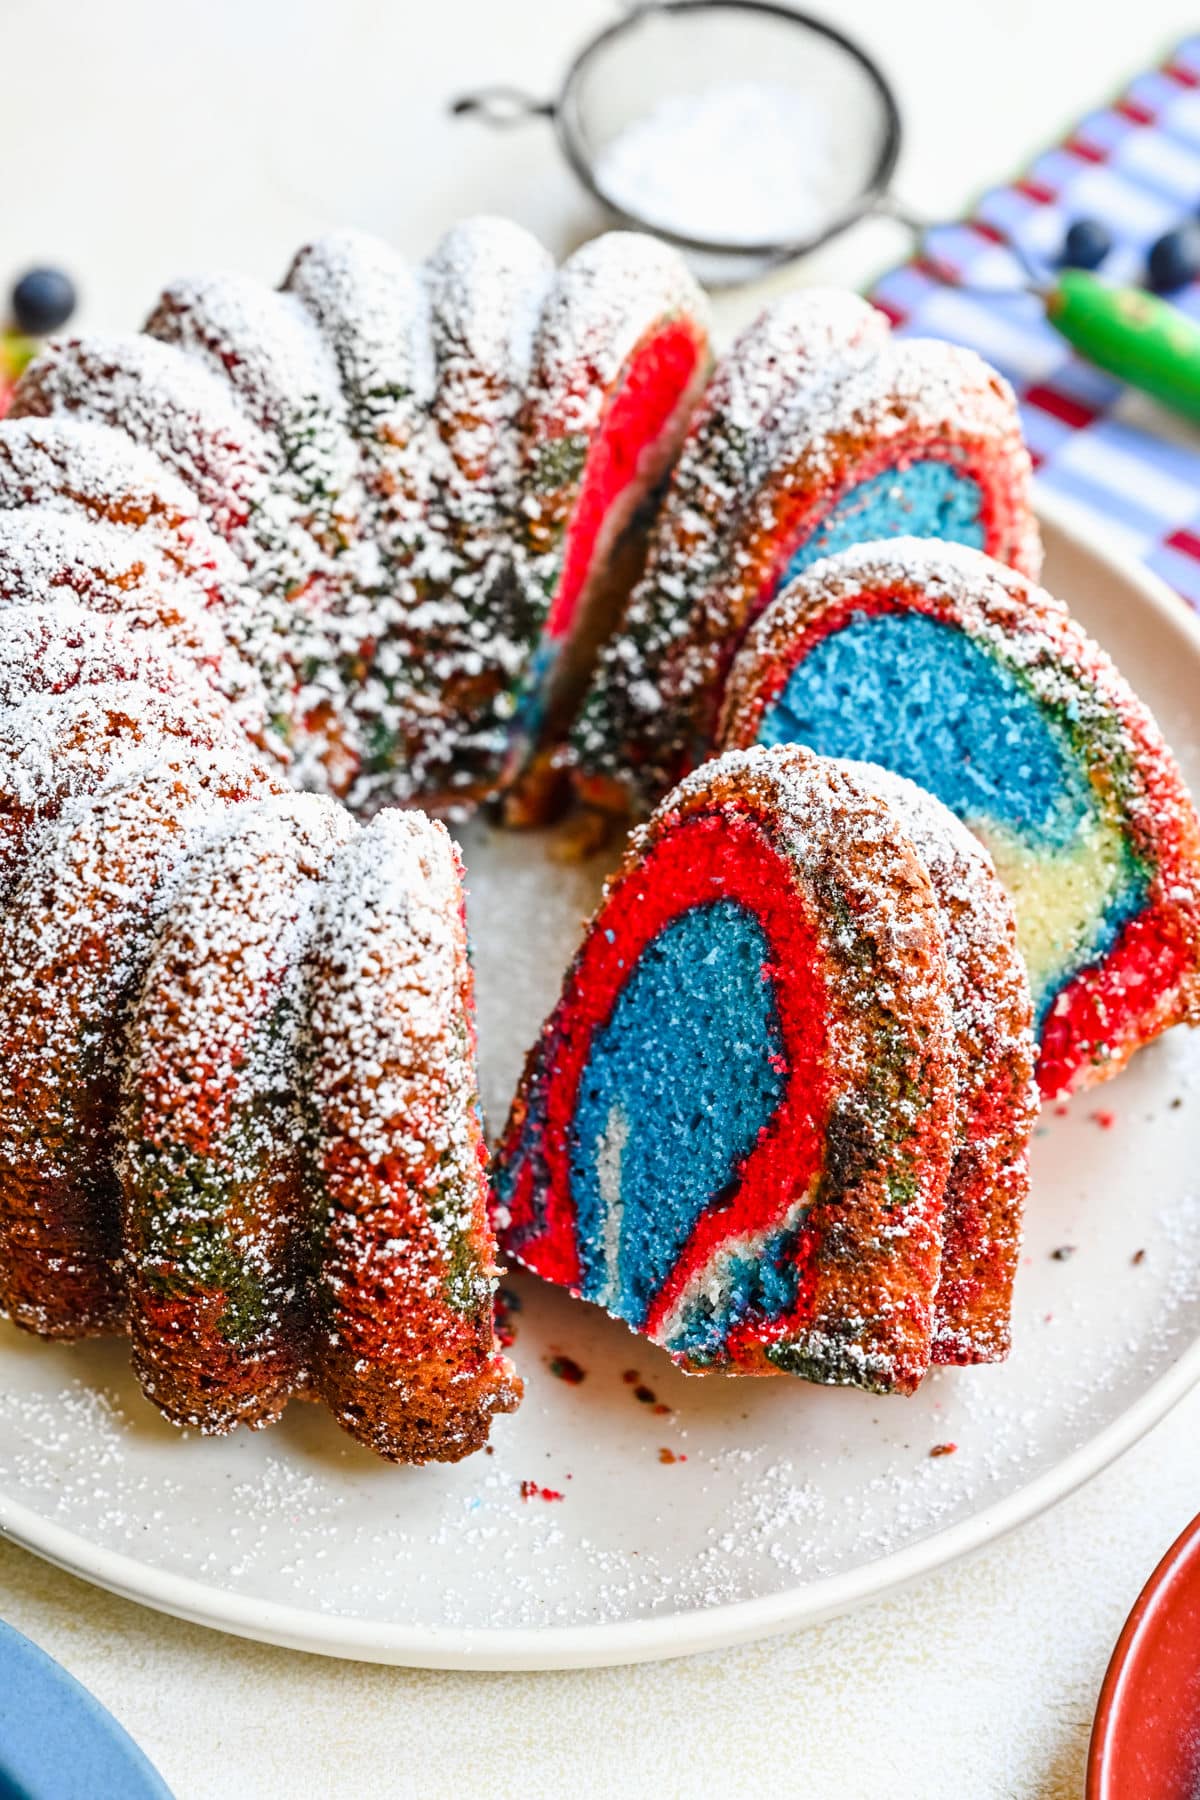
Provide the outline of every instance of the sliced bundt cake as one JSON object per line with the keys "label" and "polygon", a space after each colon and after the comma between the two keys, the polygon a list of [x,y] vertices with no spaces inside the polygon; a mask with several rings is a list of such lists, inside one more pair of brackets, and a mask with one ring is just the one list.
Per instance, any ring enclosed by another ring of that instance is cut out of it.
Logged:
{"label": "sliced bundt cake", "polygon": [[[560,1002],[532,1052],[496,1162],[503,1246],[528,1268],[602,1304],[694,1372],[797,1373],[814,1380],[910,1392],[937,1357],[972,1361],[1002,1355],[1031,1124],[1029,1004],[1005,903],[991,870],[938,805],[907,789],[896,803],[887,781],[792,748],[731,753],[694,772],[635,835],[567,976]],[[998,981],[1002,1019],[983,1038],[967,990],[980,969]],[[937,1307],[944,1267],[954,1277],[944,1315]],[[937,846],[928,866],[907,827],[915,819],[915,837]],[[951,1250],[942,1252],[948,1199]],[[991,1112],[980,1098],[991,1071]]]}
{"label": "sliced bundt cake", "polygon": [[[273,1420],[293,1393],[321,1399],[359,1441],[396,1462],[456,1458],[477,1447],[520,1391],[494,1334],[495,1257],[474,1068],[473,1006],[458,859],[443,826],[395,805],[457,811],[502,792],[527,812],[601,661],[573,740],[584,791],[646,810],[723,732],[735,750],[688,778],[633,841],[527,1070],[498,1162],[508,1248],[532,1269],[600,1301],[694,1370],[774,1371],[909,1392],[930,1365],[1003,1356],[1032,1120],[1030,1003],[1010,908],[990,861],[940,803],[897,777],[915,774],[981,835],[1015,896],[1042,1024],[1042,1082],[1049,1092],[1116,1065],[1155,1028],[1197,1010],[1196,823],[1153,726],[1107,665],[1028,583],[1039,557],[1011,394],[977,359],[947,346],[892,343],[883,317],[851,295],[796,295],[740,338],[687,429],[708,370],[703,300],[676,256],[647,238],[614,233],[555,266],[531,237],[500,220],[456,226],[421,267],[359,233],[336,233],[301,250],[279,292],[227,275],[173,283],[139,335],[65,338],[28,368],[0,437],[0,1308],[27,1329],[64,1337],[126,1330],[144,1390],[172,1420],[212,1432]],[[858,609],[942,631],[1002,667],[1009,711],[956,676],[925,764],[908,766],[903,707],[875,743],[856,673],[830,673],[813,716],[841,690],[858,732],[825,747],[887,768],[833,764],[786,740],[809,731],[794,686],[819,666],[821,635],[849,644],[869,562],[830,600],[827,552],[901,530],[990,551],[944,550],[946,571]],[[973,813],[953,719],[974,711],[972,757],[1011,724],[1030,738],[1025,798]],[[687,431],[641,582],[649,518]]]}
{"label": "sliced bundt cake", "polygon": [[415,1461],[464,1455],[520,1390],[493,1336],[493,1269],[459,870],[448,839],[419,815],[362,829],[331,799],[295,799],[289,784],[371,809],[391,800],[462,808],[514,777],[580,682],[619,605],[625,556],[636,566],[642,507],[669,465],[708,366],[703,298],[674,254],[642,237],[619,234],[584,248],[559,271],[532,237],[501,220],[456,226],[422,268],[358,233],[337,233],[302,250],[278,293],[236,275],[181,280],[165,290],[141,335],[77,336],[49,345],[28,370],[0,432],[0,856],[8,900],[0,938],[0,1306],[25,1327],[67,1337],[127,1327],[143,1387],[170,1417],[210,1431],[271,1420],[296,1390],[323,1395],[345,1427],[387,1457]]}
{"label": "sliced bundt cake", "polygon": [[494,1257],[475,1083],[471,986],[458,862],[443,825],[391,811],[364,829],[332,798],[291,794],[240,731],[229,705],[149,635],[67,604],[9,608],[7,645],[37,651],[25,675],[1,659],[0,772],[6,890],[0,933],[0,1308],[24,1328],[67,1339],[127,1329],[143,1390],[174,1421],[212,1432],[271,1421],[294,1392],[327,1398],[340,1423],[374,1450],[397,1461],[455,1459],[482,1444],[492,1415],[515,1406],[521,1387],[496,1343],[492,1313]]}
{"label": "sliced bundt cake", "polygon": [[[462,808],[517,773],[551,715],[566,712],[623,600],[621,584],[638,565],[638,510],[668,468],[708,368],[704,300],[677,255],[643,236],[615,233],[581,249],[559,270],[530,235],[501,219],[475,219],[452,229],[422,268],[364,235],[341,231],[302,250],[279,293],[237,275],[172,283],[140,336],[76,336],[49,346],[24,374],[0,440],[0,513],[20,508],[105,528],[100,537],[48,545],[13,569],[15,597],[39,601],[47,584],[70,586],[82,602],[122,611],[158,606],[225,693],[241,698],[248,726],[294,765],[293,782],[347,798],[357,810],[391,800]],[[141,567],[123,580],[132,533]],[[217,623],[222,655],[195,616]]]}
{"label": "sliced bundt cake", "polygon": [[644,813],[685,769],[709,752],[728,666],[749,624],[784,582],[822,555],[855,542],[905,534],[967,542],[1029,574],[1039,572],[1040,546],[1030,501],[1030,471],[1013,396],[1006,383],[975,354],[940,341],[891,340],[886,319],[853,295],[818,290],[792,295],[754,321],[721,363],[689,432],[652,536],[647,568],[598,664],[595,681],[573,735],[582,791],[594,802]]}
{"label": "sliced bundt cake", "polygon": [[894,769],[942,798],[988,847],[1014,903],[1041,1036],[1039,1079],[1046,1095],[1084,1086],[1117,1072],[1139,1046],[1178,1020],[1200,1021],[1200,825],[1180,773],[1151,716],[1112,664],[1059,603],[1020,574],[964,547],[899,540],[852,550],[814,566],[767,609],[740,651],[729,684],[722,735],[725,746],[802,742],[825,755],[861,757]]}

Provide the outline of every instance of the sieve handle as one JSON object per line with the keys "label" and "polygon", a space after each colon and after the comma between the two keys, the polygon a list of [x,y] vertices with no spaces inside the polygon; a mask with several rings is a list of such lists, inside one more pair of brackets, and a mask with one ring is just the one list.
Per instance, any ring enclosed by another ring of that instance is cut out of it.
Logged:
{"label": "sieve handle", "polygon": [[1071,345],[1090,361],[1190,419],[1200,422],[1200,326],[1168,302],[1137,288],[1112,287],[1088,272],[1067,269],[1043,296],[1047,319]]}
{"label": "sieve handle", "polygon": [[525,123],[532,118],[553,118],[556,110],[555,102],[540,100],[521,89],[507,85],[494,85],[458,97],[451,101],[449,109],[453,116],[478,115],[486,124],[499,129],[508,129]]}

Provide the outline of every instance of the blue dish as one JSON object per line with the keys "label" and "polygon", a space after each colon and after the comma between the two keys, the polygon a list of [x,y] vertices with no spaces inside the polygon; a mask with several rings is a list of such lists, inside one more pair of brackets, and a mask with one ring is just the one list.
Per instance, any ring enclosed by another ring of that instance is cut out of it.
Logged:
{"label": "blue dish", "polygon": [[160,1776],[118,1723],[86,1689],[33,1643],[6,1625],[0,1624],[0,1800],[172,1800]]}

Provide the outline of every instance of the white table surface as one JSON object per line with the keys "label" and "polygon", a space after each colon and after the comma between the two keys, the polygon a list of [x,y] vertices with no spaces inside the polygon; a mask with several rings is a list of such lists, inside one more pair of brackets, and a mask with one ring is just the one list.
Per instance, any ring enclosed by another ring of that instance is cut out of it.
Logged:
{"label": "white table surface", "polygon": [[[156,1762],[179,1800],[293,1796],[492,1796],[788,1793],[804,1800],[1076,1799],[1095,1698],[1113,1639],[1146,1574],[1200,1504],[1200,1393],[1114,1468],[1016,1537],[865,1612],[788,1638],[658,1666],[562,1674],[468,1675],[339,1664],[229,1639],[110,1598],[8,1546],[0,1547],[0,1613],[60,1659],[112,1709]],[[575,43],[614,9],[578,0],[180,0],[6,1],[1,5],[0,286],[35,259],[68,263],[83,281],[90,324],[138,323],[165,278],[195,268],[231,266],[276,278],[303,237],[336,222],[354,221],[419,254],[451,218],[476,209],[505,210],[564,250],[593,220],[540,125],[499,138],[444,116],[447,95],[489,80],[512,80],[549,94]],[[955,211],[1198,23],[1183,3],[1044,0],[839,0],[836,21],[871,45],[897,83],[909,129],[898,182],[906,200],[933,213]],[[804,275],[859,284],[903,248],[890,226],[869,226],[814,259]],[[722,306],[726,324],[749,312],[759,294]]]}

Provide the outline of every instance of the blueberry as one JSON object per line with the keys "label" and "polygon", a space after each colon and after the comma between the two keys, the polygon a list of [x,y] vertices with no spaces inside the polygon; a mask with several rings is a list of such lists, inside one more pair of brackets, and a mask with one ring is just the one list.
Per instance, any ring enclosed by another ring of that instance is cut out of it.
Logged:
{"label": "blueberry", "polygon": [[20,330],[31,336],[41,336],[56,330],[66,323],[74,311],[76,303],[75,287],[69,276],[60,270],[49,268],[36,268],[27,272],[14,287],[11,300],[13,317]]}
{"label": "blueberry", "polygon": [[1073,221],[1065,235],[1061,260],[1064,267],[1093,271],[1105,260],[1112,247],[1112,236],[1108,227],[1099,219],[1086,218]]}
{"label": "blueberry", "polygon": [[1189,221],[1162,235],[1150,248],[1147,259],[1147,285],[1155,292],[1165,294],[1179,290],[1200,275],[1200,222]]}

